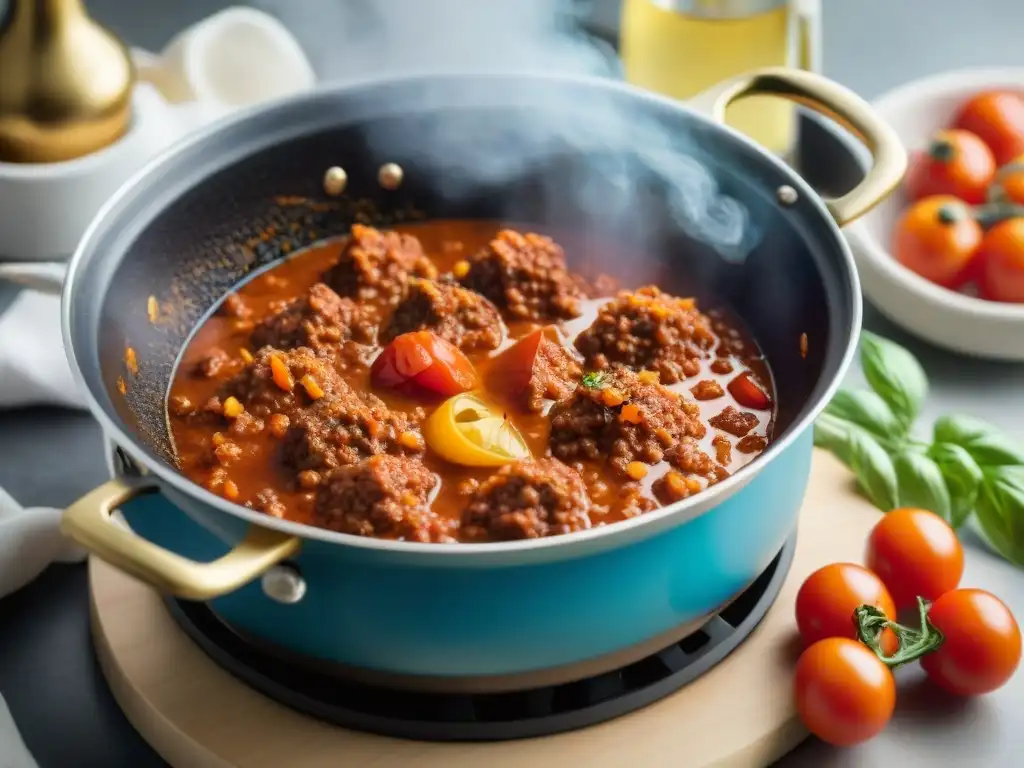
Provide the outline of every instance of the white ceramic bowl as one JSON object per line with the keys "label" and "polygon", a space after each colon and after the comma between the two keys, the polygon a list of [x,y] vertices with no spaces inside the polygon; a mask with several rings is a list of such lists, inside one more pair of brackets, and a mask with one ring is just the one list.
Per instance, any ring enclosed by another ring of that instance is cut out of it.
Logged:
{"label": "white ceramic bowl", "polygon": [[[867,215],[847,228],[846,233],[854,253],[865,294],[882,314],[911,333],[933,344],[965,355],[1010,361],[1024,361],[1024,305],[986,301],[941,288],[912,272],[897,262],[890,252],[891,233],[908,200],[898,192]],[[970,95],[992,88],[1024,90],[1024,68],[985,68],[954,71],[910,82],[891,91],[876,100],[872,105],[879,115],[892,126],[910,151],[923,149],[932,133],[948,125],[957,109]]]}

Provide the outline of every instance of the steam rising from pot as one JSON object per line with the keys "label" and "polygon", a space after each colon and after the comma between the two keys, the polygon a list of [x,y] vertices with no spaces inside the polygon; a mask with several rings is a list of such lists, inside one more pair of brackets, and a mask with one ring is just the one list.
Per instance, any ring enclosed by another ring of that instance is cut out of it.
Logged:
{"label": "steam rising from pot", "polygon": [[[581,32],[575,21],[580,3],[564,0],[260,0],[255,3],[282,20],[310,52],[321,81],[334,83],[428,74],[560,74],[582,76],[615,76],[618,63],[611,49]],[[626,113],[618,102],[600,92],[588,91],[592,96],[569,103],[560,97],[538,107],[535,94],[501,94],[514,103],[520,96],[537,115],[523,152],[496,151],[495,141],[501,134],[500,124],[485,136],[454,135],[382,137],[393,149],[395,140],[420,143],[445,158],[444,193],[452,198],[471,193],[480,184],[494,185],[513,180],[565,150],[588,154],[588,174],[578,182],[578,204],[604,226],[621,224],[631,231],[641,230],[649,208],[635,192],[639,175],[660,180],[659,192],[680,227],[730,259],[742,260],[759,239],[746,210],[736,200],[719,193],[715,179],[698,159],[690,137],[675,135],[651,117]]]}

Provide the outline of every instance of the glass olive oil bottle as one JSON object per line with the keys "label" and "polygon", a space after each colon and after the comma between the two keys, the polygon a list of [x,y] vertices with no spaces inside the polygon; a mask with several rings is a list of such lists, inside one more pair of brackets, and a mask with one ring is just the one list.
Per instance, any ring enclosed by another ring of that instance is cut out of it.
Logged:
{"label": "glass olive oil bottle", "polygon": [[[797,0],[623,0],[620,30],[620,48],[626,79],[636,85],[684,101],[718,82],[741,72],[762,66],[800,66],[811,68],[814,27],[798,8]],[[729,124],[750,136],[771,151],[783,155],[788,153],[795,138],[795,107],[784,100],[767,97],[751,97],[731,107],[727,115]]]}

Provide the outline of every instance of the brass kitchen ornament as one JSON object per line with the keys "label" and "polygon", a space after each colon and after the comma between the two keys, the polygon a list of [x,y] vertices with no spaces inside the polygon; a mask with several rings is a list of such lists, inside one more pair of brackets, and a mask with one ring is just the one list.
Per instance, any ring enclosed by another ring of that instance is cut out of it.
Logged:
{"label": "brass kitchen ornament", "polygon": [[0,22],[0,163],[48,163],[64,161],[87,155],[110,145],[122,137],[129,125],[135,73],[130,53],[121,41],[89,16],[81,0],[9,0]]}

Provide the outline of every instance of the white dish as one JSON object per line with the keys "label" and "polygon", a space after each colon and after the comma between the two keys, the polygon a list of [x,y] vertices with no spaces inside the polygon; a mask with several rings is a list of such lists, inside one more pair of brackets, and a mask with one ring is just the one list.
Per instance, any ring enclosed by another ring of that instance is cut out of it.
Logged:
{"label": "white dish", "polygon": [[[230,7],[180,32],[159,56],[136,48],[131,51],[139,78],[133,97],[133,119],[127,135],[109,147],[85,157],[55,164],[0,164],[0,260],[11,260],[11,264],[0,264],[0,277],[34,285],[37,262],[62,262],[72,253],[85,229],[105,201],[130,176],[161,151],[191,131],[234,110],[312,88],[316,76],[297,41],[284,26],[268,14],[247,7]],[[48,277],[53,265],[42,266]]]}
{"label": "white dish", "polygon": [[[987,301],[944,289],[915,274],[897,262],[890,252],[891,232],[908,201],[899,191],[845,230],[852,247],[865,294],[882,314],[906,330],[933,344],[965,355],[1009,361],[1024,361],[1024,305]],[[871,104],[877,112],[893,128],[910,152],[922,149],[933,132],[948,125],[958,107],[973,94],[991,88],[1024,90],[1024,68],[986,68],[953,71],[910,82],[885,94]]]}

